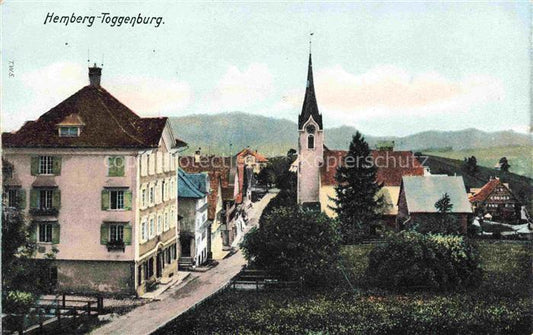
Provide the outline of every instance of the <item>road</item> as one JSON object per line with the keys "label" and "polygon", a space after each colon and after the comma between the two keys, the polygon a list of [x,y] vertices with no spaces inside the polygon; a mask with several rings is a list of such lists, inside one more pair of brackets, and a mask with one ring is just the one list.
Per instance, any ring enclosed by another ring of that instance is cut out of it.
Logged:
{"label": "road", "polygon": [[[99,335],[121,335],[125,334],[132,335],[143,335],[152,333],[189,309],[226,286],[230,281],[242,268],[246,263],[240,249],[235,254],[219,262],[217,266],[206,272],[191,274],[192,278],[185,284],[170,288],[160,296],[161,300],[152,302],[136,308],[124,315],[94,330],[90,334]],[[265,205],[277,194],[269,193],[258,202],[248,212],[249,220],[247,230],[256,225]]]}

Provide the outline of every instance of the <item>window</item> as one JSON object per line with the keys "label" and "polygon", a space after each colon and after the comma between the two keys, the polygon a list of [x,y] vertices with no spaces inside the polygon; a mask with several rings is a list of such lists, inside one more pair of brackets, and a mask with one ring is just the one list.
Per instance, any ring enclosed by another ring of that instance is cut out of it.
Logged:
{"label": "window", "polygon": [[173,196],[172,195],[174,191],[174,182],[172,178],[170,181],[170,182],[169,198],[171,198],[172,200]]}
{"label": "window", "polygon": [[110,191],[110,209],[124,209],[124,191],[122,190],[114,190]]}
{"label": "window", "polygon": [[177,251],[176,246],[175,244],[170,247],[171,251],[171,259],[174,260],[177,258]]}
{"label": "window", "polygon": [[162,230],[162,216],[160,215],[158,215],[157,222],[157,234],[160,234]]}
{"label": "window", "polygon": [[141,195],[142,202],[142,206],[143,208],[147,206],[146,201],[147,191],[146,189],[142,189],[142,193],[141,191],[142,197]]}
{"label": "window", "polygon": [[154,258],[150,258],[148,261],[148,277],[152,277],[154,273]]}
{"label": "window", "polygon": [[123,242],[124,240],[124,225],[120,224],[111,224],[109,228],[109,241],[114,242]]}
{"label": "window", "polygon": [[149,233],[150,238],[154,236],[155,234],[155,229],[154,218],[150,218]]}
{"label": "window", "polygon": [[52,242],[52,233],[53,225],[49,223],[40,223],[39,226],[39,242]]}
{"label": "window", "polygon": [[141,225],[141,239],[142,241],[146,241],[148,237],[148,230],[147,223],[145,220]]}
{"label": "window", "polygon": [[164,201],[165,199],[165,194],[166,188],[165,190],[166,184],[165,180],[163,180],[161,184],[161,200]]}
{"label": "window", "polygon": [[39,209],[50,209],[52,208],[53,190],[40,190],[39,193],[39,206],[38,204]]}
{"label": "window", "polygon": [[169,225],[172,226],[173,226],[174,220],[174,211],[172,210],[171,209],[170,214]]}
{"label": "window", "polygon": [[142,283],[143,278],[142,273],[143,266],[141,265],[139,265],[137,269],[137,275],[138,285],[140,286]]}
{"label": "window", "polygon": [[152,206],[154,203],[154,187],[152,186],[150,186],[149,197],[149,201]]}
{"label": "window", "polygon": [[314,136],[312,135],[308,135],[308,149],[313,149],[315,146]]}
{"label": "window", "polygon": [[168,212],[166,212],[164,218],[164,229],[166,232],[169,228],[169,216]]}
{"label": "window", "polygon": [[9,189],[7,190],[8,202],[7,200],[8,207],[17,207],[19,202],[17,189]]}
{"label": "window", "polygon": [[79,136],[79,127],[60,127],[59,132],[60,136],[63,137],[75,137]]}
{"label": "window", "polygon": [[51,156],[40,156],[39,159],[39,174],[53,174],[53,157]]}
{"label": "window", "polygon": [[166,263],[169,264],[171,263],[171,249],[170,247],[165,250],[165,255]]}

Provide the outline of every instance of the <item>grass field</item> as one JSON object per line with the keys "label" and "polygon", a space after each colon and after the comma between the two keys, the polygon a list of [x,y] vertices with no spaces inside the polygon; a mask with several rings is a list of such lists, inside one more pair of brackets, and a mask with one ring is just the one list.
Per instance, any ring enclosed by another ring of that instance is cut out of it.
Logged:
{"label": "grass field", "polygon": [[341,255],[345,274],[332,279],[332,288],[301,291],[296,290],[240,291],[228,290],[191,312],[179,318],[157,334],[379,334],[530,334],[532,318],[530,298],[531,285],[531,244],[479,241],[479,247],[485,279],[478,287],[469,291],[445,293],[413,293],[403,294],[366,287],[364,277],[367,264],[367,256],[374,246],[368,245],[346,246]]}
{"label": "grass field", "polygon": [[499,147],[476,149],[453,151],[444,151],[424,152],[425,154],[439,156],[454,159],[462,160],[466,157],[475,156],[477,160],[478,165],[490,168],[494,168],[495,164],[498,163],[500,158],[507,157],[510,165],[511,165],[510,172],[528,177],[533,179],[533,161],[532,148],[524,146],[518,146],[514,147]]}

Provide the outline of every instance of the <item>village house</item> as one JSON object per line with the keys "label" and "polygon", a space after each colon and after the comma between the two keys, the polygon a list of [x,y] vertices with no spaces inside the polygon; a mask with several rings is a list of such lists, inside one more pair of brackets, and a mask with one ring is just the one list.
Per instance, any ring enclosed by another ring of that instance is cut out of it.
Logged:
{"label": "village house", "polygon": [[3,157],[13,168],[4,185],[8,197],[20,196],[23,211],[31,225],[32,237],[38,245],[36,258],[43,258],[46,253],[58,249],[53,264],[53,275],[50,279],[60,292],[141,295],[156,284],[165,284],[177,276],[177,246],[178,237],[177,216],[177,177],[178,149],[186,145],[174,135],[167,118],[141,118],[100,86],[102,68],[96,66],[89,68],[89,84],[35,120],[26,122],[18,131],[2,134]]}
{"label": "village house", "polygon": [[435,205],[446,193],[449,196],[452,207],[448,214],[454,216],[457,221],[462,227],[462,232],[466,234],[467,225],[471,218],[473,213],[468,198],[462,176],[431,175],[433,176],[403,176],[398,203],[398,215],[397,219],[398,229],[417,224],[423,224],[429,220],[433,219],[439,213]]}
{"label": "village house", "polygon": [[511,190],[508,183],[503,183],[499,178],[495,177],[489,180],[483,187],[470,189],[470,194],[469,199],[473,207],[475,214],[484,217],[486,214],[490,214],[491,219],[495,221],[500,221],[512,223],[519,223],[521,216],[521,203]]}
{"label": "village house", "polygon": [[208,220],[208,202],[207,198],[210,187],[207,173],[186,173],[182,169],[178,169],[178,197],[179,205],[178,215],[182,218],[179,220],[180,242],[180,251],[179,266],[183,267],[198,266],[204,264],[208,259],[208,243],[210,232],[210,223]]}
{"label": "village house", "polygon": [[[303,106],[298,121],[299,140],[298,145],[298,158],[291,166],[291,171],[297,171],[298,176],[297,195],[297,200],[303,207],[323,211],[329,216],[333,217],[337,214],[331,208],[336,206],[331,199],[336,197],[335,187],[336,185],[335,174],[338,166],[343,163],[347,150],[332,150],[324,145],[324,131],[322,121],[322,116],[319,112],[314,87],[311,53],[309,57],[307,83]],[[382,194],[386,203],[382,219],[388,224],[394,226],[397,210],[397,203],[402,176],[407,175],[413,175],[420,176],[424,175],[424,168],[411,151],[394,151],[394,141],[380,143],[377,150],[372,150],[372,161],[378,169],[377,174],[377,182],[383,184]]]}

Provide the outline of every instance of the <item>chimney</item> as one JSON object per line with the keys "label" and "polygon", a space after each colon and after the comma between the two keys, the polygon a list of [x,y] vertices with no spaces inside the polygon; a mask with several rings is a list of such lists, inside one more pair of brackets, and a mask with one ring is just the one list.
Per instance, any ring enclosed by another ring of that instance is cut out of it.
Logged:
{"label": "chimney", "polygon": [[95,62],[93,66],[94,67],[89,67],[89,76],[90,86],[96,87],[100,87],[101,75],[102,70],[99,66],[98,68]]}
{"label": "chimney", "polygon": [[194,162],[196,163],[200,163],[201,152],[201,148],[200,146],[196,152],[195,150],[194,158]]}

